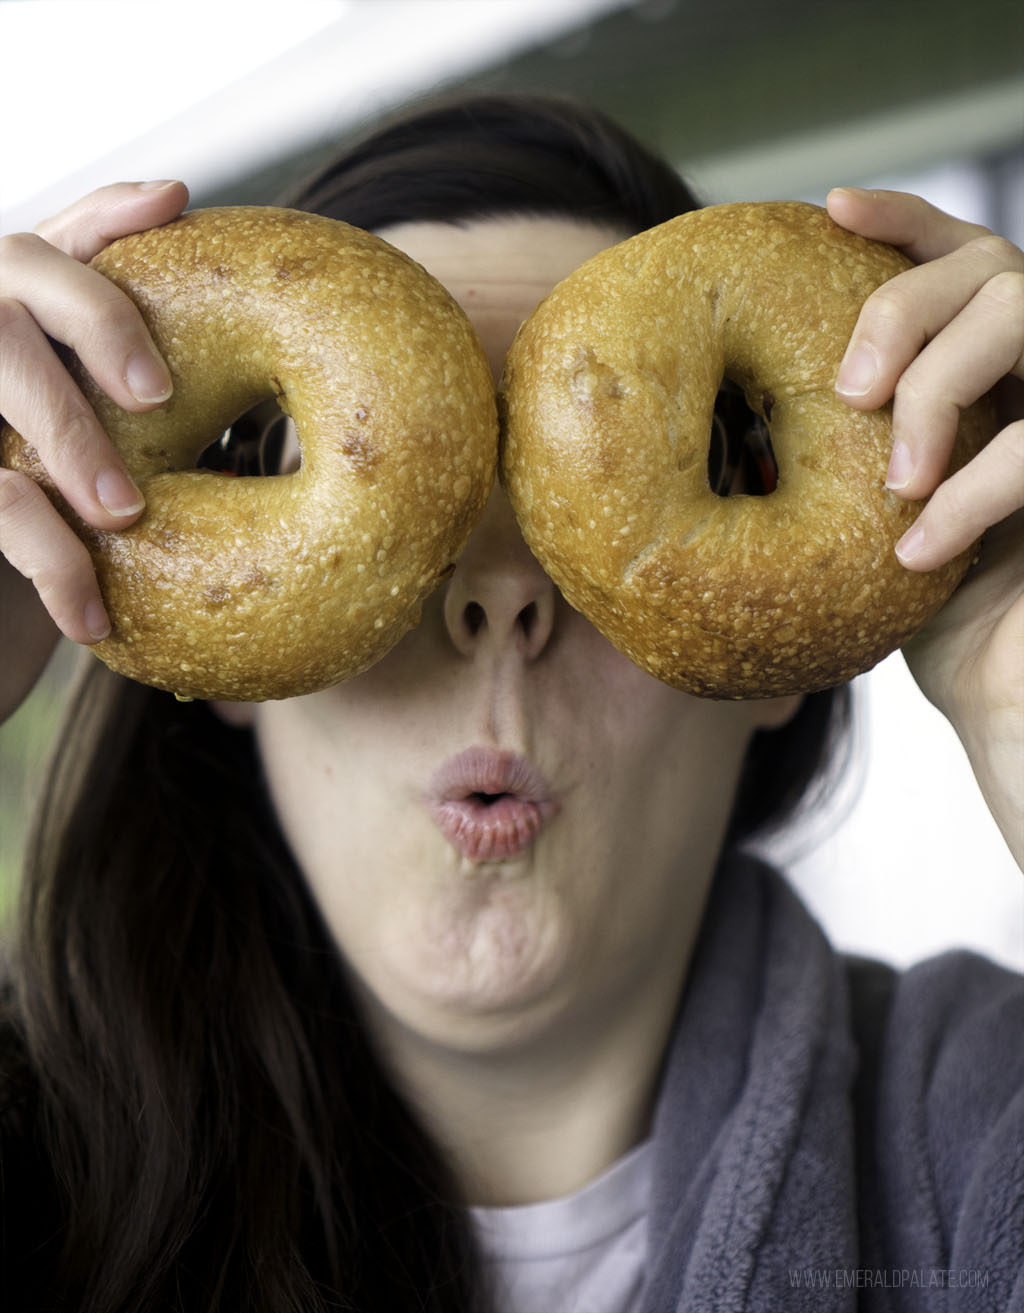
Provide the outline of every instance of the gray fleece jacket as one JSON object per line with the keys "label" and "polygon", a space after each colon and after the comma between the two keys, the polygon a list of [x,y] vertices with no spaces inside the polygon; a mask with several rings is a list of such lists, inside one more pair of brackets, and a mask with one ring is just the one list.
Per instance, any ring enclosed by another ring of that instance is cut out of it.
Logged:
{"label": "gray fleece jacket", "polygon": [[934,1313],[1024,1313],[1024,978],[969,953],[950,953],[898,974],[879,964],[847,960],[833,950],[804,907],[779,876],[752,858],[726,861],[716,880],[664,1071],[655,1123],[656,1164],[649,1239],[650,1265],[644,1313]]}

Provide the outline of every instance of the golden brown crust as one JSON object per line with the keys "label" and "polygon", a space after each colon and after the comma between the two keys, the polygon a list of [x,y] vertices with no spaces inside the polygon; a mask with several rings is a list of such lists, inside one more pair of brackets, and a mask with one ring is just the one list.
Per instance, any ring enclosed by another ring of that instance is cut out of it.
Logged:
{"label": "golden brown crust", "polygon": [[[873,290],[910,264],[901,254],[840,229],[819,208],[798,202],[722,205],[682,216],[595,256],[556,288],[523,326],[508,357],[502,391],[505,416],[502,475],[528,544],[567,598],[620,649],[658,678],[696,695],[723,698],[764,697],[822,689],[860,674],[908,639],[948,597],[971,561],[971,550],[940,570],[916,575],[900,566],[892,547],[920,511],[883,488],[891,442],[890,412],[857,413],[834,397],[834,380],[861,305]],[[779,487],[768,496],[715,497],[707,481],[707,452],[715,397],[724,374],[743,388],[753,411],[770,410],[770,431],[779,469]],[[988,409],[978,405],[964,414],[952,467],[963,465],[988,437]]]}
{"label": "golden brown crust", "polygon": [[[146,497],[146,511],[135,525],[120,534],[92,530],[62,507],[90,548],[113,625],[111,636],[93,650],[114,669],[182,696],[258,700],[308,693],[354,675],[381,657],[419,618],[420,604],[452,567],[487,498],[495,466],[497,422],[490,370],[472,328],[449,294],[421,267],[378,238],[335,221],[299,212],[257,206],[194,211],[172,224],[114,242],[92,264],[131,295],[175,378],[171,401],[145,416],[127,414],[108,400],[76,364],[74,373]],[[191,468],[200,452],[246,409],[271,396],[295,420],[302,451],[302,468],[292,475],[235,479]],[[2,458],[48,482],[33,450],[8,430]]]}

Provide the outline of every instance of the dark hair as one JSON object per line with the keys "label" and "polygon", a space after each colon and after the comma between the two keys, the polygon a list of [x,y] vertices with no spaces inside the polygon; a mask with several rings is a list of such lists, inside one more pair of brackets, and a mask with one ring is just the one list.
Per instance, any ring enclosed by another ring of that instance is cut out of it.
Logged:
{"label": "dark hair", "polygon": [[665,162],[601,113],[560,98],[505,95],[442,100],[400,115],[286,193],[282,202],[373,230],[408,220],[461,222],[497,214],[555,214],[618,227],[629,233],[641,231],[700,204],[680,176]]}
{"label": "dark hair", "polygon": [[333,1309],[470,1309],[473,1257],[449,1168],[383,1070],[356,1009],[336,948],[277,825],[249,732],[228,730],[204,702],[186,703],[124,679],[87,657],[65,721],[29,850],[14,959],[15,998],[3,1024],[1,1217],[5,1307],[77,1313],[208,1310],[307,1313]]}
{"label": "dark hair", "polygon": [[[250,732],[227,728],[210,710],[125,681],[91,660],[67,718],[38,817],[23,890],[0,1104],[4,1141],[5,1292],[10,1306],[97,1313],[182,1309],[318,1312],[329,1308],[455,1310],[481,1309],[481,1278],[453,1174],[375,1054],[334,945],[277,824]],[[521,97],[482,97],[430,107],[386,125],[307,181],[287,202],[374,228],[402,219],[464,220],[497,212],[556,213],[640,231],[697,204],[676,174],[603,116],[560,101]],[[744,771],[729,835],[735,840],[778,820],[803,792],[820,761],[844,698],[819,693],[783,729],[756,736]]]}

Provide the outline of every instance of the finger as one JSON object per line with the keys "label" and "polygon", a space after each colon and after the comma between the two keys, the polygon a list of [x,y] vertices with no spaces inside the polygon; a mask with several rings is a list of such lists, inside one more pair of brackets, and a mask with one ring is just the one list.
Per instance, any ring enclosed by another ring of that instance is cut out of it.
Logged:
{"label": "finger", "polygon": [[45,335],[24,307],[16,301],[0,301],[0,338],[5,346],[0,355],[0,407],[9,424],[34,446],[58,489],[84,520],[102,529],[122,528],[142,510],[143,498],[92,410],[54,352]]}
{"label": "finger", "polygon": [[110,627],[89,555],[84,545],[60,516],[34,481],[18,472],[0,469],[0,551],[20,573],[33,582],[46,609],[61,631],[75,642],[91,644],[105,637]]}
{"label": "finger", "polygon": [[[957,316],[985,285],[1002,275],[1018,276],[1024,269],[1024,255],[1010,243],[989,233],[930,263],[901,273],[880,287],[864,302],[837,376],[836,391],[849,405],[866,410],[878,408],[892,397],[899,377],[926,344]],[[1002,286],[999,293],[1013,300],[1015,283]]]}
{"label": "finger", "polygon": [[1024,420],[1019,420],[1003,429],[974,459],[938,487],[911,528],[896,546],[897,556],[907,568],[917,571],[931,570],[947,562],[970,546],[989,528],[1024,506]]}
{"label": "finger", "polygon": [[168,399],[173,383],[166,365],[159,354],[140,313],[127,295],[101,274],[59,251],[36,234],[16,234],[0,239],[0,285],[4,297],[26,309],[44,333],[71,347],[100,388],[123,408],[141,412]]}
{"label": "finger", "polygon": [[893,450],[885,486],[912,500],[921,499],[933,492],[945,473],[957,434],[961,411],[984,395],[1006,375],[1024,373],[1024,273],[1004,272],[989,280],[963,310],[903,372],[896,386],[893,411]]}
{"label": "finger", "polygon": [[844,187],[831,190],[826,199],[826,208],[833,219],[842,226],[867,238],[887,243],[902,249],[917,265],[934,260],[972,240],[989,234],[990,229],[952,216],[917,196],[902,192]]}
{"label": "finger", "polygon": [[35,229],[36,234],[66,254],[81,262],[87,262],[116,238],[167,223],[181,213],[190,198],[187,187],[179,181],[161,180],[152,182],[113,184],[96,190],[75,202],[55,216],[40,223]]}

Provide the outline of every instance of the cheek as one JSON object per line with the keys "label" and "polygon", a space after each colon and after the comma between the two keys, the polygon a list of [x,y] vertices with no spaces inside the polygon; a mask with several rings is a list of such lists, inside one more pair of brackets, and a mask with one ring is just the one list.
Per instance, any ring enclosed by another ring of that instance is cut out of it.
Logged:
{"label": "cheek", "polygon": [[309,816],[329,788],[332,773],[330,765],[319,760],[314,744],[293,718],[278,714],[267,705],[258,709],[255,717],[254,730],[271,799],[281,825],[300,863],[305,865],[304,840],[308,842],[310,833]]}
{"label": "cheek", "polygon": [[751,704],[720,702],[697,698],[667,685],[644,672],[583,621],[571,695],[574,704],[572,718],[578,726],[589,723],[604,742],[610,766],[632,759],[642,774],[678,775],[697,778],[710,767],[728,769],[742,756],[758,719]]}
{"label": "cheek", "polygon": [[359,777],[350,773],[349,766],[355,754],[338,750],[345,741],[344,728],[328,723],[311,700],[299,699],[286,703],[267,703],[257,713],[255,730],[271,798],[285,834],[299,863],[309,875],[320,869],[325,860],[339,861],[349,843],[358,838],[359,829],[352,824],[352,811],[357,802],[353,792]]}
{"label": "cheek", "polygon": [[[638,874],[712,864],[725,831],[747,747],[760,719],[754,704],[717,702],[696,698],[653,679],[610,646],[592,649],[586,686],[578,690],[579,701],[561,728],[583,757],[593,805],[589,809],[596,844],[602,841]],[[574,733],[573,722],[578,718],[590,723],[587,734]]]}
{"label": "cheek", "polygon": [[382,869],[409,870],[417,865],[416,840],[411,824],[397,825],[393,794],[376,761],[370,760],[348,731],[345,719],[334,707],[330,717],[310,698],[310,704],[268,704],[258,715],[256,731],[271,798],[282,830],[308,886],[339,946],[350,956],[359,957],[363,943],[373,944],[407,891],[401,878],[381,879]]}

